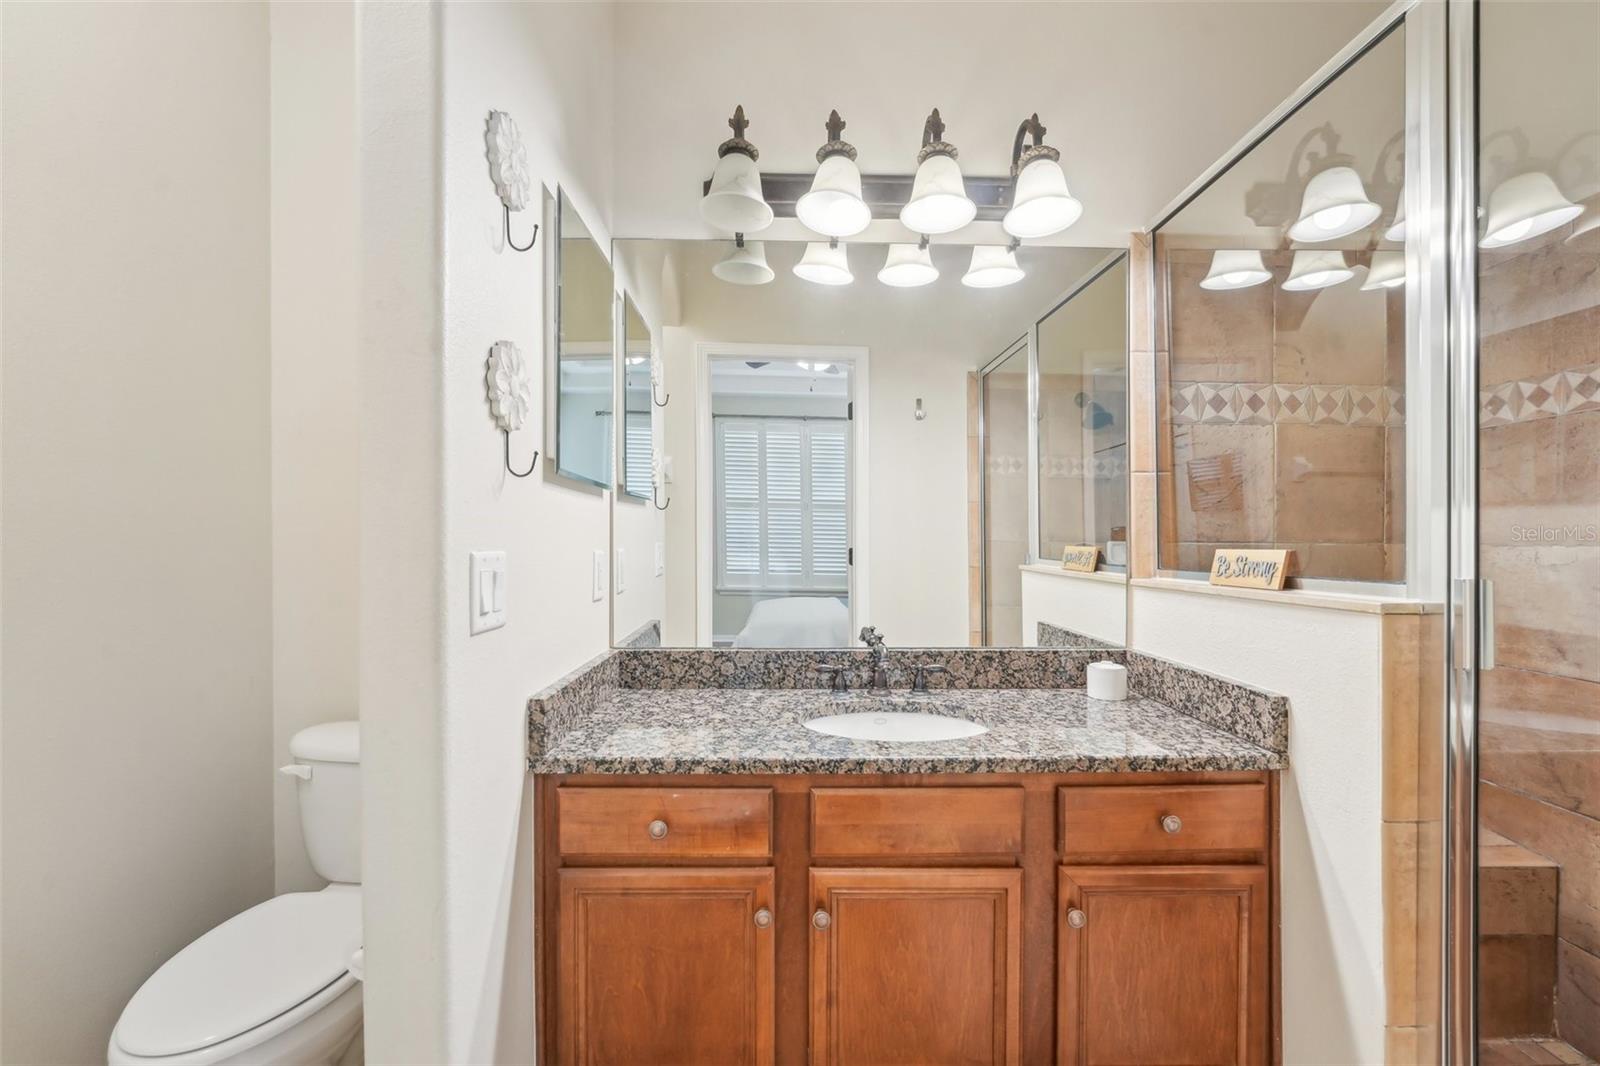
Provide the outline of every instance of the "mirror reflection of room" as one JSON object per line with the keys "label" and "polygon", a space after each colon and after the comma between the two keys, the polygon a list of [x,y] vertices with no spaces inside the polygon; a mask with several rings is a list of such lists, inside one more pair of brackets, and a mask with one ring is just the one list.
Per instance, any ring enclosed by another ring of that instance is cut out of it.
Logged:
{"label": "mirror reflection of room", "polygon": [[[644,470],[645,416],[654,428],[653,490],[665,506],[656,543],[619,502],[618,550],[652,556],[662,564],[659,586],[613,591],[617,642],[659,639],[664,646],[837,648],[855,645],[862,627],[873,626],[893,645],[951,646],[1123,641],[1126,507],[1126,267],[1105,249],[1015,248],[1016,276],[993,288],[972,284],[973,246],[934,244],[922,251],[937,279],[916,287],[891,284],[895,265],[882,244],[812,245],[784,242],[620,240],[613,249],[630,308],[650,306],[656,319],[637,328],[655,336],[659,397],[647,412],[650,362],[630,350],[621,357],[631,427],[623,439],[627,493]],[[1098,576],[1116,581],[1116,597],[1090,594],[1097,620],[1069,607],[1080,598],[1061,582],[1061,551],[1066,544],[1098,546]],[[818,283],[823,268],[842,270],[854,283]]]}

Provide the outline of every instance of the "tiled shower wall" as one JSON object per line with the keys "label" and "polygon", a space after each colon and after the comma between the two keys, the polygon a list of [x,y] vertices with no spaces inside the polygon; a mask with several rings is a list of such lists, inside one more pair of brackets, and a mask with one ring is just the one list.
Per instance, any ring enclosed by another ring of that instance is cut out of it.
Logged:
{"label": "tiled shower wall", "polygon": [[1298,576],[1396,582],[1404,578],[1404,294],[1360,289],[1362,275],[1341,285],[1313,292],[1285,292],[1290,253],[1265,253],[1272,281],[1239,291],[1208,291],[1198,286],[1210,265],[1211,251],[1169,248],[1156,238],[1157,336],[1166,342],[1166,356],[1158,360],[1160,531],[1159,566],[1173,570],[1207,570],[1218,546],[1293,548]]}
{"label": "tiled shower wall", "polygon": [[1495,590],[1495,668],[1481,675],[1480,813],[1482,826],[1558,864],[1555,924],[1519,939],[1516,949],[1485,952],[1481,975],[1486,1023],[1515,1005],[1495,1001],[1497,990],[1540,995],[1538,1005],[1563,1040],[1592,1057],[1600,1057],[1600,230],[1568,241],[1570,226],[1544,238],[1497,252],[1480,252],[1480,567]]}

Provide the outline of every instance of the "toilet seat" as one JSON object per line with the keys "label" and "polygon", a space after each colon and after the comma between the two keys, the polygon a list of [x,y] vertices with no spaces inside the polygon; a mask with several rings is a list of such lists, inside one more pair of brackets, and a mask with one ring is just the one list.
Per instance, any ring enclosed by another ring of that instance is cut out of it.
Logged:
{"label": "toilet seat", "polygon": [[331,1001],[356,981],[349,973],[351,957],[361,946],[361,893],[355,886],[336,886],[320,892],[292,893],[270,899],[226,921],[188,945],[153,974],[127,1004],[112,1039],[115,1046],[129,1056],[154,1059],[182,1056],[237,1038],[297,1010],[312,1000]]}

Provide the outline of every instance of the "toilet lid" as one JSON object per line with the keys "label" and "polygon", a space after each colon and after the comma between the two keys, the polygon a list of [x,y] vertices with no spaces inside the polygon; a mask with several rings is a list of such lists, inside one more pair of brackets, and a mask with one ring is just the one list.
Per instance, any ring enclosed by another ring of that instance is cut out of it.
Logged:
{"label": "toilet lid", "polygon": [[329,891],[284,894],[256,906],[215,927],[176,954],[146,981],[125,1008],[116,1030],[117,1043],[129,1054],[154,1057],[187,1053],[230,1039],[298,1006],[347,972],[352,955],[361,945],[361,892],[342,888]]}

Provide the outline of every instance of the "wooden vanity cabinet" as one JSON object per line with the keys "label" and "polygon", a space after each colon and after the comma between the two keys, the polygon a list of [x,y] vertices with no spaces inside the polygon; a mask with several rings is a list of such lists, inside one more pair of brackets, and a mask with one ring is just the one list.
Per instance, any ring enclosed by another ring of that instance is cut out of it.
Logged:
{"label": "wooden vanity cabinet", "polygon": [[537,949],[540,1060],[562,1064],[815,1064],[821,1066],[939,1066],[943,1064],[1262,1064],[1276,1060],[1275,777],[1266,773],[1140,774],[547,776],[536,784]]}

